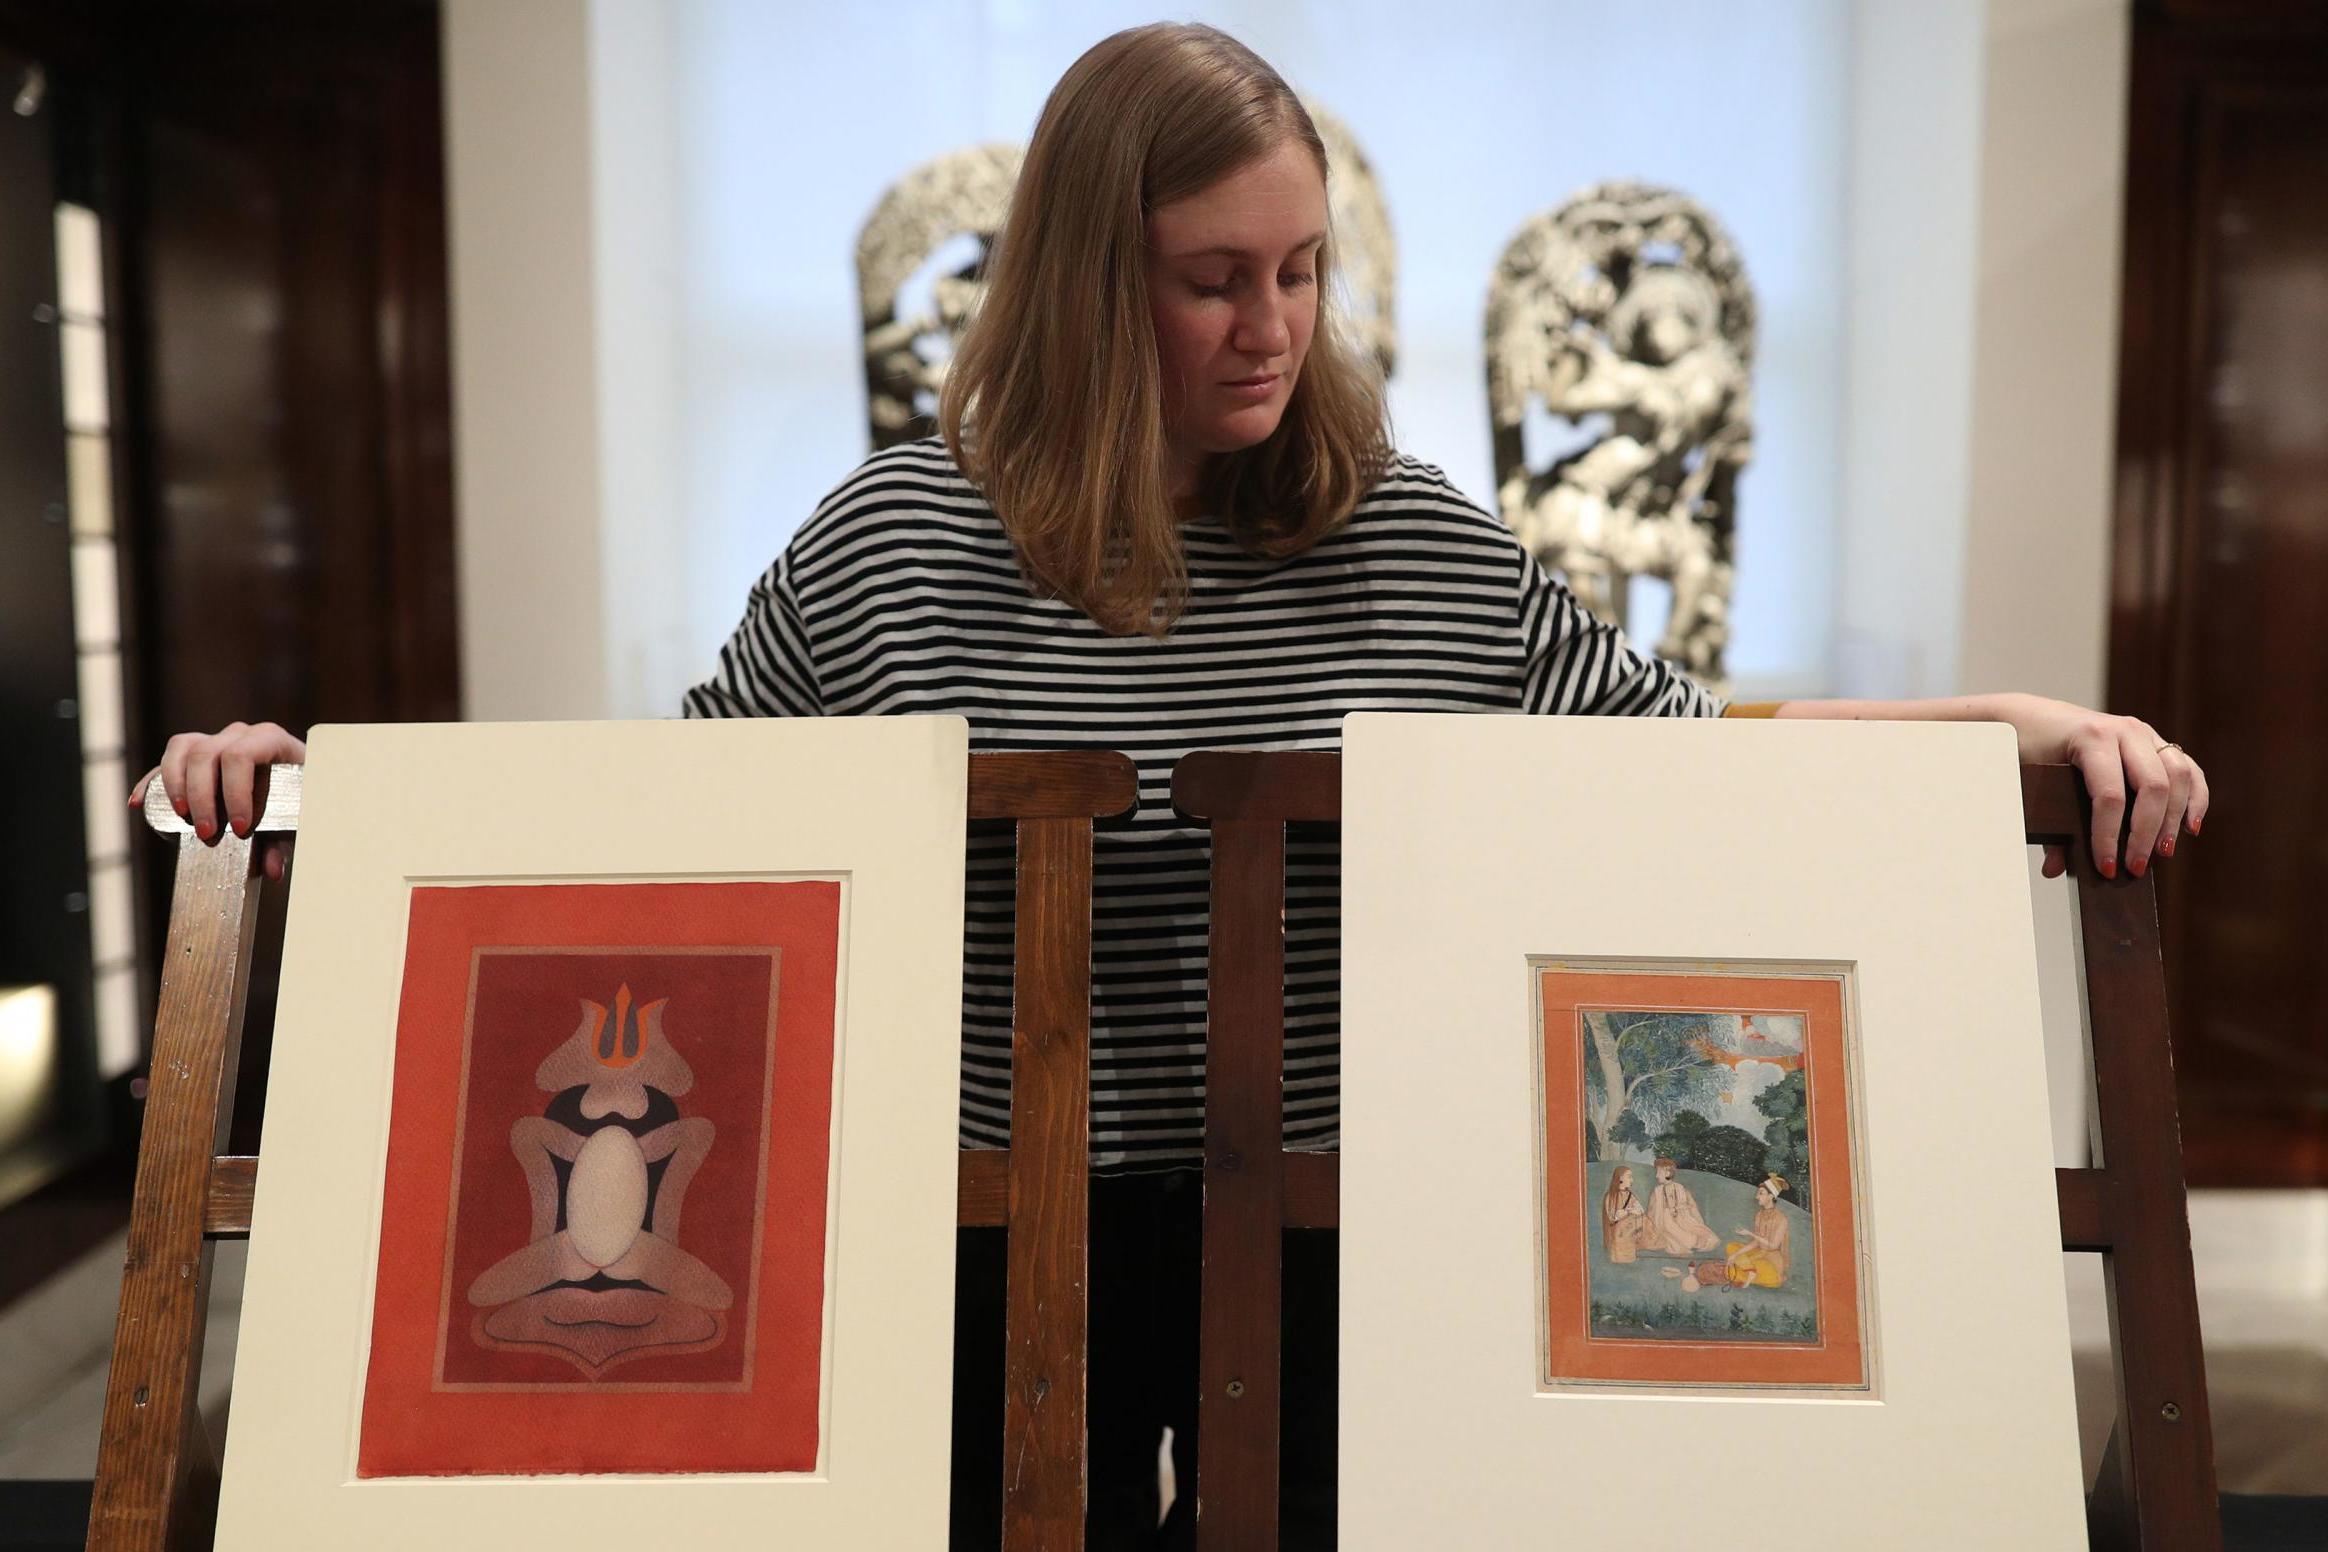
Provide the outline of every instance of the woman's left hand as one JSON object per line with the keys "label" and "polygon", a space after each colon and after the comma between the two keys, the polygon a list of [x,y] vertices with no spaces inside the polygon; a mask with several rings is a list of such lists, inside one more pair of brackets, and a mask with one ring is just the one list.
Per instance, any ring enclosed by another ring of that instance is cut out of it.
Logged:
{"label": "woman's left hand", "polygon": [[[2131,876],[2143,876],[2153,856],[2172,856],[2180,833],[2199,834],[2210,796],[2203,770],[2185,751],[2137,718],[2112,715],[2037,696],[2016,694],[1995,697],[1999,718],[2015,728],[2024,763],[2069,763],[2078,767],[2092,801],[2092,849],[2103,876],[2114,877],[2122,860],[2117,846],[2122,822],[2126,826],[2122,863]],[[2057,850],[2049,850],[2044,871],[2047,877],[2058,876],[2067,865]]]}

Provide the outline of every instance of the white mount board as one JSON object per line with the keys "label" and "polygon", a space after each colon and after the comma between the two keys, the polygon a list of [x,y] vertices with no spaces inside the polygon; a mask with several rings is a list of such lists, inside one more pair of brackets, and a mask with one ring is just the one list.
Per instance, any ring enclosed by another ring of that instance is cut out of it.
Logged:
{"label": "white mount board", "polygon": [[[946,1537],[967,730],[961,718],[322,727],[312,735],[256,1198],[217,1544],[238,1549],[440,1549],[586,1545],[752,1547],[780,1544],[940,1549]],[[759,1475],[356,1478],[357,1429],[367,1361],[408,899],[414,884],[743,880],[801,877],[843,880],[820,1465],[815,1472]]]}
{"label": "white mount board", "polygon": [[[2015,739],[2002,725],[1360,715],[1345,726],[1341,1538],[1347,1552],[1451,1546],[1746,1544],[1804,1549],[2077,1548],[2086,1544]],[[1535,1110],[1528,958],[1540,956],[1845,963],[1853,968],[1859,1012],[1868,1292],[1881,1385],[1870,1395],[1765,1397],[1552,1391],[1537,1380]]]}

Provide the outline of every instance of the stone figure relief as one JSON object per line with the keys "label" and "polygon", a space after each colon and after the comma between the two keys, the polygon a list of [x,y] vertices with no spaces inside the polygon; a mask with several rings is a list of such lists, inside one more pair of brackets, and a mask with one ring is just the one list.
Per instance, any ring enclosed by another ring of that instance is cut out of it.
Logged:
{"label": "stone figure relief", "polygon": [[[1023,158],[1023,146],[990,142],[948,153],[912,169],[884,192],[859,232],[856,259],[872,447],[877,450],[935,433],[938,390],[963,329],[983,291],[985,259],[1004,220]],[[1304,100],[1329,154],[1329,210],[1342,268],[1345,308],[1355,337],[1370,351],[1387,379],[1396,363],[1395,248],[1388,210],[1372,167],[1345,123],[1315,101]]]}
{"label": "stone figure relief", "polygon": [[1327,150],[1329,214],[1343,289],[1342,303],[1354,338],[1371,353],[1386,381],[1394,374],[1397,352],[1395,309],[1396,246],[1387,204],[1372,165],[1346,123],[1316,100],[1304,96],[1302,100]]}
{"label": "stone figure relief", "polygon": [[1023,158],[1022,146],[992,142],[951,152],[912,169],[886,190],[859,232],[856,257],[872,445],[877,450],[935,433],[936,395],[956,343],[983,288],[983,270],[988,250],[1003,221]]}
{"label": "stone figure relief", "polygon": [[[1595,185],[1525,224],[1504,249],[1491,282],[1484,329],[1499,507],[1520,540],[1602,618],[1625,625],[1630,578],[1647,575],[1671,585],[1672,605],[1657,652],[1718,692],[1726,691],[1738,476],[1752,453],[1751,369],[1757,313],[1739,253],[1713,215],[1678,191],[1621,180]],[[1539,468],[1531,464],[1524,434],[1531,406],[1570,423],[1583,440]]]}

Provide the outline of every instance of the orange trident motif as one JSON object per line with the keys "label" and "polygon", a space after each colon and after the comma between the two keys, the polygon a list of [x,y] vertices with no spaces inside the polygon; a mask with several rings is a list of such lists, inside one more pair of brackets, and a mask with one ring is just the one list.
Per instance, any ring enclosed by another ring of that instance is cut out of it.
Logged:
{"label": "orange trident motif", "polygon": [[584,999],[594,1018],[590,1044],[598,1064],[611,1068],[626,1068],[643,1055],[651,1041],[647,1020],[668,1001],[659,999],[634,1009],[627,982],[618,987],[611,1011],[607,1006]]}

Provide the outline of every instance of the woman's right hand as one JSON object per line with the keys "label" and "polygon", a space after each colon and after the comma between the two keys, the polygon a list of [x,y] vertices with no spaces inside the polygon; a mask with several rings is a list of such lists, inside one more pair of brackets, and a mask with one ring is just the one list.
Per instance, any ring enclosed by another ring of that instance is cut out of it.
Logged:
{"label": "woman's right hand", "polygon": [[[175,811],[191,823],[198,838],[208,841],[230,826],[238,836],[248,836],[256,819],[255,792],[258,768],[278,764],[303,764],[306,750],[303,741],[276,724],[234,722],[215,734],[183,733],[171,737],[159,764],[133,785],[128,798],[129,807],[142,810],[150,783],[159,777]],[[260,849],[267,878],[279,880],[283,875],[286,845],[271,841]]]}

